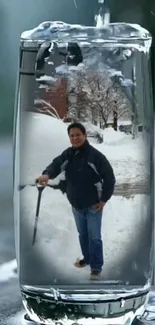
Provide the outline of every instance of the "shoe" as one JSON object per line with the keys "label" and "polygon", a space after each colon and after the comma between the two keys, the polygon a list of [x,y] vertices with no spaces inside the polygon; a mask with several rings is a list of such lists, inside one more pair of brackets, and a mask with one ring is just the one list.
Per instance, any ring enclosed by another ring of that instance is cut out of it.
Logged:
{"label": "shoe", "polygon": [[80,259],[82,260],[77,260],[74,264],[75,267],[79,268],[83,268],[87,266],[88,265],[85,261],[84,259]]}
{"label": "shoe", "polygon": [[101,272],[100,270],[91,270],[90,279],[91,280],[99,280]]}

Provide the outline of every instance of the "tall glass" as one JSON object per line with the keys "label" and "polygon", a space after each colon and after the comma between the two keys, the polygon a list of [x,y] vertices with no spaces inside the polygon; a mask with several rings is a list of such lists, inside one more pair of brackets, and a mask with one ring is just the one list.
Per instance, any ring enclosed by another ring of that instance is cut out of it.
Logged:
{"label": "tall glass", "polygon": [[46,324],[56,321],[84,322],[85,317],[108,319],[109,323],[111,318],[120,323],[131,322],[135,314],[141,312],[150,288],[153,269],[153,157],[153,111],[150,75],[150,59],[151,37],[148,31],[137,25],[121,23],[110,24],[105,27],[88,27],[57,22],[45,22],[33,30],[25,32],[21,35],[19,63],[19,75],[17,88],[14,135],[14,209],[17,259],[19,279],[24,307],[32,320]]}

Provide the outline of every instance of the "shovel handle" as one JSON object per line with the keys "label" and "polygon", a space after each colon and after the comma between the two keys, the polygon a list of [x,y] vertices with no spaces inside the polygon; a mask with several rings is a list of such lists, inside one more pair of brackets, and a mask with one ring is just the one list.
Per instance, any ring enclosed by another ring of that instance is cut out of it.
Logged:
{"label": "shovel handle", "polygon": [[44,191],[42,190],[45,189],[46,185],[42,185],[37,182],[35,184],[39,192],[40,192]]}
{"label": "shovel handle", "polygon": [[44,190],[45,186],[44,186],[37,184],[38,193],[38,197],[36,211],[35,221],[34,230],[32,244],[33,246],[35,243],[37,231],[37,227],[39,215],[40,205],[41,201],[42,191]]}
{"label": "shovel handle", "polygon": [[41,191],[47,187],[49,187],[55,189],[59,189],[58,185],[54,185],[48,184],[44,186],[37,183],[33,184],[19,185],[18,187],[18,191],[19,191],[23,190],[26,186],[30,186],[35,187],[36,186],[39,191]]}
{"label": "shovel handle", "polygon": [[41,191],[47,186],[41,185],[37,183],[36,186],[38,190],[39,191]]}

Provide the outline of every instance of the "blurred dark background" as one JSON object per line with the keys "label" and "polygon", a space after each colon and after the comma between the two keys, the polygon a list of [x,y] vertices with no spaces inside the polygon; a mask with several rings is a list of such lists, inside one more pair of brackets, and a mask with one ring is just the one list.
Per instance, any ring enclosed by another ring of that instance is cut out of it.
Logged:
{"label": "blurred dark background", "polygon": [[[15,258],[14,245],[13,220],[12,189],[12,142],[13,120],[14,103],[18,61],[18,50],[20,35],[24,30],[32,29],[43,21],[50,20],[59,20],[71,23],[77,23],[89,25],[94,23],[94,15],[98,7],[98,0],[76,0],[76,7],[74,0],[29,0],[25,1],[17,0],[10,1],[4,0],[0,0],[0,92],[0,265],[14,259]],[[138,23],[150,31],[153,37],[153,42],[151,55],[152,61],[152,65],[151,69],[154,89],[155,79],[155,25],[155,0],[132,0],[128,1],[120,0],[106,0],[108,6],[111,14],[111,22],[125,22]],[[3,287],[0,282],[0,319],[4,318],[7,313],[9,316],[12,310],[16,311],[20,309],[15,292],[16,283],[10,282],[8,287],[5,282]],[[3,320],[3,325],[7,323]],[[14,299],[10,299],[11,295]]]}

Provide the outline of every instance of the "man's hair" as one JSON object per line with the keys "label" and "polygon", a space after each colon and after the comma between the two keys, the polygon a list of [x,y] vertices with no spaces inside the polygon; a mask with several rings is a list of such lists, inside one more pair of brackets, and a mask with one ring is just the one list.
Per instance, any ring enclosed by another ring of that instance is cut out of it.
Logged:
{"label": "man's hair", "polygon": [[80,123],[79,122],[75,122],[69,125],[67,131],[68,131],[68,135],[71,129],[76,128],[80,129],[81,132],[85,135],[86,135],[86,130],[84,126]]}

